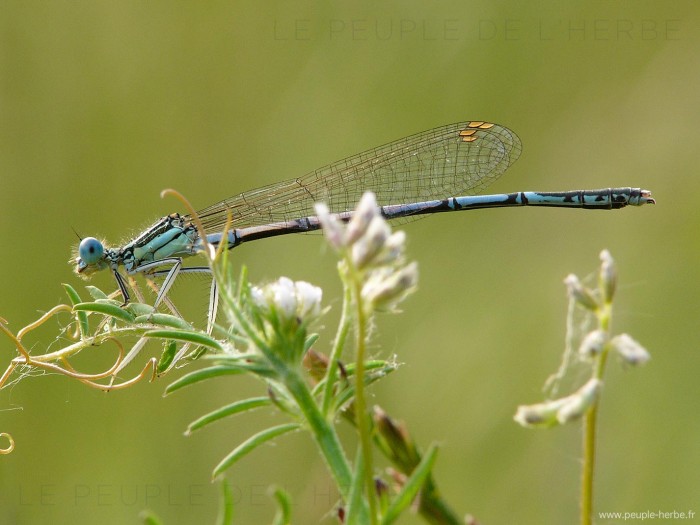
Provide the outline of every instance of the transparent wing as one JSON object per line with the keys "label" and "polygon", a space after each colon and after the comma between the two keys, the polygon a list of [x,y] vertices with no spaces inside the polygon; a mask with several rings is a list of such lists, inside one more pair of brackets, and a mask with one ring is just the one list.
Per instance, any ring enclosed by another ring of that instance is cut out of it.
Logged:
{"label": "transparent wing", "polygon": [[363,192],[370,190],[374,192],[380,205],[401,204],[479,193],[501,176],[510,165],[518,159],[522,147],[518,136],[506,127],[481,121],[472,121],[443,126],[410,136],[347,158],[316,170],[302,177],[281,182],[237,195],[201,210],[199,215],[207,232],[218,231],[225,225],[228,210],[232,213],[234,227],[239,228],[269,224],[314,215],[313,206],[315,202],[325,202],[333,213],[353,210]]}

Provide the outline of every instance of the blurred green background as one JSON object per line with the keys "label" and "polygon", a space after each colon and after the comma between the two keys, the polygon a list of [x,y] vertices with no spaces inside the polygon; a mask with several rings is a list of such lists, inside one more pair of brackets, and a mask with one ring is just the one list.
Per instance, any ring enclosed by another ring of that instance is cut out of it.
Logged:
{"label": "blurred green background", "polygon": [[[614,329],[632,334],[652,352],[653,361],[633,374],[610,362],[601,414],[596,510],[605,511],[700,511],[700,359],[698,157],[700,6],[695,2],[624,1],[612,2],[332,2],[3,2],[0,8],[0,215],[5,249],[0,261],[0,313],[15,331],[64,298],[60,282],[83,286],[67,263],[78,233],[121,242],[161,215],[180,209],[177,202],[158,198],[162,188],[177,187],[199,208],[241,191],[299,175],[346,156],[434,126],[468,119],[498,122],[515,130],[524,142],[524,154],[492,191],[555,190],[631,185],[652,189],[658,206],[612,212],[517,209],[439,216],[407,225],[410,256],[420,262],[421,285],[400,316],[380,317],[372,351],[396,355],[406,365],[373,390],[374,400],[405,422],[424,447],[436,439],[442,446],[435,472],[446,498],[462,513],[471,512],[484,523],[574,523],[577,515],[580,448],[578,425],[543,432],[522,429],[511,420],[517,404],[539,402],[544,379],[557,367],[564,341],[567,304],[562,280],[570,271],[584,276],[596,270],[599,250],[609,248],[619,264],[620,286]],[[27,378],[0,392],[0,431],[14,434],[16,452],[0,458],[0,523],[136,523],[140,509],[152,508],[169,523],[214,522],[219,488],[209,482],[212,466],[251,433],[284,418],[263,412],[221,423],[185,439],[185,424],[212,408],[261,391],[261,384],[242,378],[220,380],[162,399],[163,388],[177,373],[158,382],[107,395],[57,375]],[[275,511],[266,487],[275,482],[293,493],[295,523],[328,523],[336,495],[307,435],[298,433],[256,452],[231,472],[238,523],[267,523]],[[245,245],[234,253],[256,282],[284,275],[322,285],[333,312],[324,320],[325,349],[340,308],[334,260],[318,236],[294,236]],[[178,291],[205,302],[206,286],[194,280],[180,284]],[[15,355],[9,340],[2,340],[2,367]],[[89,370],[91,361],[114,351],[103,346],[82,361]],[[50,338],[33,338],[33,352],[44,353]],[[104,289],[113,286],[107,274],[94,279]],[[401,523],[422,523],[409,515]]]}

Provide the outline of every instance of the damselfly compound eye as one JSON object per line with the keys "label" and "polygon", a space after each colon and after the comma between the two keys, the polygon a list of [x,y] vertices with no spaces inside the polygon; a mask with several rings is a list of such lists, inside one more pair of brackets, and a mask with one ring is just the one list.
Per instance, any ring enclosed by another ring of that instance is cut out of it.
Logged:
{"label": "damselfly compound eye", "polygon": [[87,237],[81,241],[78,250],[80,259],[86,264],[88,265],[97,263],[104,255],[104,248],[101,242],[95,238],[91,237]]}

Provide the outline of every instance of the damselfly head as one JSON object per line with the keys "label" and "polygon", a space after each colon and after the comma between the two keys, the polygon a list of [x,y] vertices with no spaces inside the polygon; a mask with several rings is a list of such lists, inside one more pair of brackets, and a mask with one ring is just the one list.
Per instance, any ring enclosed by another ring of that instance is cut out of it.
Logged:
{"label": "damselfly head", "polygon": [[104,269],[108,266],[105,256],[105,250],[102,242],[95,238],[91,237],[87,237],[82,239],[78,247],[78,253],[74,260],[76,265],[75,270],[78,275],[86,277],[97,271]]}

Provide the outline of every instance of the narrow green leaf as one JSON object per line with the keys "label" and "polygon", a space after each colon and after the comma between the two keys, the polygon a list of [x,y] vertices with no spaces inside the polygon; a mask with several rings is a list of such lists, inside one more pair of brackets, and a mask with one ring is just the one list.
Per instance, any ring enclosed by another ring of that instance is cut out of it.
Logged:
{"label": "narrow green leaf", "polygon": [[140,315],[135,318],[135,323],[150,323],[169,327],[179,329],[191,331],[194,330],[193,326],[188,323],[183,319],[177,316],[161,313],[148,313],[144,315]]}
{"label": "narrow green leaf", "polygon": [[147,304],[135,302],[129,302],[124,308],[136,317],[148,315],[154,312],[153,306]]}
{"label": "narrow green leaf", "polygon": [[198,360],[201,357],[206,354],[208,350],[206,348],[202,347],[196,347],[196,349],[189,354],[187,356],[187,360],[192,361]]}
{"label": "narrow green leaf", "polygon": [[[394,363],[383,360],[370,360],[365,362],[365,369],[366,377],[364,382],[365,386],[369,385],[378,380],[395,371],[398,367]],[[339,402],[335,406],[341,406],[351,398],[354,392],[354,387],[350,384],[348,388],[353,390],[347,390],[340,394],[345,397]],[[355,367],[355,363],[346,363],[345,368],[348,378],[354,376]],[[326,377],[314,386],[313,393],[315,394],[325,387]]]}
{"label": "narrow green leaf", "polygon": [[157,365],[157,373],[160,374],[167,370],[174,358],[177,352],[177,344],[173,341],[166,342],[166,347],[162,353]]}
{"label": "narrow green leaf", "polygon": [[158,338],[165,339],[170,339],[185,342],[190,342],[198,345],[207,347],[219,351],[223,351],[223,348],[219,342],[203,333],[183,330],[152,330],[145,333],[144,337]]}
{"label": "narrow green leaf", "polygon": [[221,489],[222,491],[220,501],[220,506],[216,521],[216,525],[229,525],[233,524],[233,516],[234,502],[233,493],[229,482],[224,478],[221,483]]}
{"label": "narrow green leaf", "polygon": [[85,288],[93,299],[97,300],[102,299],[108,299],[108,295],[106,294],[100,289],[94,286],[88,285]]}
{"label": "narrow green leaf", "polygon": [[88,303],[80,303],[73,306],[74,311],[84,311],[93,312],[109,316],[123,321],[130,324],[134,324],[134,316],[119,306],[106,302],[90,302]]}
{"label": "narrow green leaf", "polygon": [[278,510],[273,521],[273,525],[289,525],[291,522],[291,498],[287,492],[280,488],[275,488],[273,494],[273,495],[277,502],[278,506]]}
{"label": "narrow green leaf", "polygon": [[74,287],[67,283],[61,283],[68,296],[72,304],[78,304],[83,302]]}
{"label": "narrow green leaf", "polygon": [[98,303],[109,304],[121,307],[123,307],[123,303],[114,299],[106,298],[104,299],[96,299],[94,302]]}
{"label": "narrow green leaf", "polygon": [[[364,362],[365,372],[380,370],[387,374],[397,369],[397,365],[389,361],[383,360],[368,360]],[[356,365],[354,362],[345,364],[345,369],[349,377],[354,375]]]}
{"label": "narrow green leaf", "polygon": [[269,397],[257,397],[243,400],[221,407],[201,417],[189,424],[185,433],[188,435],[194,431],[223,418],[243,412],[246,412],[264,406],[270,405],[271,402]]}
{"label": "narrow green leaf", "polygon": [[[354,383],[350,383],[346,388],[337,394],[333,401],[335,410],[337,411],[353,398],[355,392]],[[366,387],[383,378],[386,374],[382,372],[378,374],[367,374],[364,378],[363,383]]]}
{"label": "narrow green leaf", "polygon": [[246,353],[228,353],[224,354],[208,355],[205,359],[209,361],[213,361],[217,364],[229,364],[233,365],[239,362],[245,362],[253,360],[258,360],[262,357],[257,353],[251,352]]}
{"label": "narrow green leaf", "polygon": [[275,373],[273,369],[266,365],[261,363],[256,362],[250,363],[241,362],[229,365],[226,365],[238,370],[239,370],[243,373],[250,373],[255,374],[262,377],[270,378],[275,377]]}
{"label": "narrow green leaf", "polygon": [[[85,338],[89,331],[89,323],[87,313],[83,311],[78,311],[77,316],[81,337],[81,338]],[[66,283],[61,283],[68,296],[72,304],[73,305],[80,304],[82,301],[78,293],[71,285]]]}
{"label": "narrow green leaf", "polygon": [[252,373],[264,377],[275,377],[275,372],[267,363],[263,357],[258,354],[250,353],[246,354],[226,354],[208,355],[203,358],[205,360],[212,360],[216,364],[238,369],[242,371]]}
{"label": "narrow green leaf", "polygon": [[294,402],[285,391],[272,383],[270,383],[267,390],[271,403],[281,411],[281,412],[295,416],[299,416],[299,405]]}
{"label": "narrow green leaf", "polygon": [[166,387],[165,392],[166,395],[185,387],[211,378],[227,375],[232,375],[241,374],[242,370],[224,366],[214,366],[192,372],[183,376]]}
{"label": "narrow green leaf", "polygon": [[308,351],[319,338],[321,336],[317,333],[314,333],[307,337],[307,338],[304,344],[304,352]]}
{"label": "narrow green leaf", "polygon": [[288,423],[267,429],[252,436],[236,448],[217,465],[212,474],[214,478],[219,475],[243,457],[265,443],[279,436],[300,428],[300,425],[293,423]]}
{"label": "narrow green leaf", "polygon": [[239,303],[245,290],[248,293],[249,291],[248,270],[246,264],[241,267],[237,288],[236,288],[238,296],[237,297]]}
{"label": "narrow green leaf", "polygon": [[438,447],[433,444],[426,453],[392,502],[389,506],[386,513],[383,518],[382,525],[388,525],[394,522],[405,509],[409,508],[430,474],[437,455]]}

